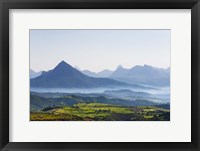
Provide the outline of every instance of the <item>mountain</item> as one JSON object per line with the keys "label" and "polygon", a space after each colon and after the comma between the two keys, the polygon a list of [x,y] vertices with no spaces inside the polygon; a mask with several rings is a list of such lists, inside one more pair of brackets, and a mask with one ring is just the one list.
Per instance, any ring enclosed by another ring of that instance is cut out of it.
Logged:
{"label": "mountain", "polygon": [[35,72],[34,70],[30,69],[30,79],[35,78],[41,75],[42,72],[41,71],[39,72]]}
{"label": "mountain", "polygon": [[40,76],[30,80],[30,84],[32,88],[92,88],[111,87],[119,87],[119,86],[123,87],[131,86],[127,84],[126,83],[117,81],[112,79],[106,78],[96,78],[85,75],[70,65],[63,61],[59,63],[54,69],[47,72],[43,72]]}
{"label": "mountain", "polygon": [[168,86],[170,83],[170,68],[165,69],[161,68],[157,68],[152,66],[146,65],[142,66],[138,65],[130,69],[126,69],[121,66],[120,66],[111,74],[110,78],[124,82],[132,84],[142,84],[160,86]]}
{"label": "mountain", "polygon": [[109,77],[112,73],[113,71],[105,69],[106,70],[103,70],[97,73],[99,77]]}
{"label": "mountain", "polygon": [[103,70],[99,72],[95,73],[97,72],[92,72],[88,70],[83,70],[82,73],[88,76],[95,77],[107,77],[111,76],[111,75],[113,71],[105,69],[106,70]]}
{"label": "mountain", "polygon": [[82,73],[88,76],[95,77],[97,77],[97,73],[89,71],[90,70],[83,70]]}
{"label": "mountain", "polygon": [[113,78],[114,78],[117,77],[115,78],[119,77],[123,77],[128,73],[129,69],[126,69],[121,66],[123,65],[119,65],[116,70],[112,73],[110,77]]}

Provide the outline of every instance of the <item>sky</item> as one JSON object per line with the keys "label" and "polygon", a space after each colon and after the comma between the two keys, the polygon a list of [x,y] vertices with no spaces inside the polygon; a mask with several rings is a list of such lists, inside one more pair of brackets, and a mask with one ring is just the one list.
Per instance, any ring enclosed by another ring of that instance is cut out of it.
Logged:
{"label": "sky", "polygon": [[30,68],[35,71],[47,71],[53,69],[57,64],[63,60],[72,66],[78,68],[82,70],[89,70],[94,72],[98,72],[105,69],[114,70],[121,64],[124,68],[131,68],[136,65],[143,65],[145,64],[161,68],[165,68],[170,67],[170,60],[171,30],[103,30],[37,30],[33,29],[35,30],[30,30]]}

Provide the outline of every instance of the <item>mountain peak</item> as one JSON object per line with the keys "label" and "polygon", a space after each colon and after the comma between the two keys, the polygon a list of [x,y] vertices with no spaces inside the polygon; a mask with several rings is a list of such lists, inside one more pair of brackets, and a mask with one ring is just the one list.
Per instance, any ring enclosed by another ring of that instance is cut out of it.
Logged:
{"label": "mountain peak", "polygon": [[123,66],[122,65],[118,65],[117,68],[118,69],[123,69]]}
{"label": "mountain peak", "polygon": [[58,65],[66,65],[67,64],[68,65],[63,59]]}
{"label": "mountain peak", "polygon": [[62,61],[54,68],[56,69],[60,68],[71,67],[69,64],[64,61]]}
{"label": "mountain peak", "polygon": [[136,65],[131,68],[131,70],[140,69],[151,69],[155,68],[149,65],[145,64],[143,65]]}

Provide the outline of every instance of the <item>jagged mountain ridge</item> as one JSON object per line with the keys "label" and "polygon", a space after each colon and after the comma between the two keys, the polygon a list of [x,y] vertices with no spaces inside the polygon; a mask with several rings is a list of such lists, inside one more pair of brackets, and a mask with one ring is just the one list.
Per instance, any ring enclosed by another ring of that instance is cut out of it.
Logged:
{"label": "jagged mountain ridge", "polygon": [[128,84],[111,79],[107,78],[96,78],[85,75],[65,62],[66,61],[61,61],[54,69],[46,72],[43,72],[40,76],[30,80],[30,83],[31,87],[48,88],[91,88],[106,87],[125,86],[129,86]]}
{"label": "jagged mountain ridge", "polygon": [[169,86],[170,84],[170,68],[165,69],[161,68],[157,68],[152,66],[146,65],[142,66],[139,65],[135,66],[130,69],[123,68],[122,66],[118,66],[116,70],[111,74],[110,78],[120,81],[125,82],[131,84],[144,84],[148,85],[165,86]]}

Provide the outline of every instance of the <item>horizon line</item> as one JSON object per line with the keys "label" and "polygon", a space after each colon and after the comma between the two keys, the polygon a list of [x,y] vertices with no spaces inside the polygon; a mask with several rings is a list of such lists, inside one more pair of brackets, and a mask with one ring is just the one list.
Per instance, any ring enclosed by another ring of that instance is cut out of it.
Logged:
{"label": "horizon line", "polygon": [[166,67],[159,67],[147,64],[142,64],[144,65],[138,64],[133,66],[129,68],[124,67],[122,64],[117,65],[115,69],[116,70],[112,70],[107,68],[101,70],[97,72],[87,69],[80,69],[77,65],[73,66],[65,61],[66,60],[61,60],[60,62],[55,65],[52,69],[45,70],[41,70],[39,71],[35,70],[29,66],[29,70],[31,70],[35,72],[41,72],[46,71],[47,72],[54,69],[56,66],[62,62],[64,62],[68,64],[74,68],[79,71],[85,71],[86,70],[94,73],[98,73],[105,70],[108,70],[113,72],[117,70],[117,68],[122,67],[122,68],[130,70],[130,69],[135,67],[138,66],[144,66],[142,67],[146,66],[150,66],[156,68],[168,70],[166,69],[170,68],[170,66]]}

